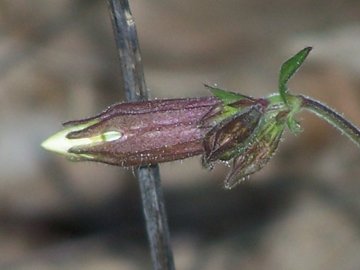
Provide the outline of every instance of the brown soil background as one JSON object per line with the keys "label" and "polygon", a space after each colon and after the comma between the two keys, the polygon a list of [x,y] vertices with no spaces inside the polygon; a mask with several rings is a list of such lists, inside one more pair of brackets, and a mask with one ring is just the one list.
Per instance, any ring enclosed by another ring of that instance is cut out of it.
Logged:
{"label": "brown soil background", "polygon": [[[61,128],[61,122],[93,115],[109,105],[123,99],[119,68],[106,1],[39,1],[4,0],[0,5],[0,269],[150,269],[150,261],[136,181],[130,170],[92,163],[73,163],[39,148],[41,141]],[[221,187],[226,168],[219,165],[211,172],[201,169],[200,158],[160,165],[177,269],[309,269],[360,269],[360,151],[331,127],[305,112],[300,116],[305,131],[296,137],[289,134],[267,168],[230,192]],[[130,2],[137,25],[147,82],[153,98],[209,95],[201,83],[216,83],[221,87],[254,96],[264,96],[276,89],[278,71],[281,63],[303,47],[311,45],[314,49],[302,69],[291,82],[291,90],[320,99],[344,114],[360,126],[360,1],[249,1],[188,1],[138,1]]]}

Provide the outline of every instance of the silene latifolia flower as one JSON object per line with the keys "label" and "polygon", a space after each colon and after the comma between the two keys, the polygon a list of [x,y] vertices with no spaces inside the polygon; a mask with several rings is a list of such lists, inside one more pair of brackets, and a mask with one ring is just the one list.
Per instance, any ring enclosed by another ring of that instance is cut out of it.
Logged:
{"label": "silene latifolia flower", "polygon": [[281,67],[279,79],[279,92],[264,98],[255,98],[205,85],[214,96],[208,97],[176,99],[169,99],[123,103],[113,105],[103,112],[96,116],[81,120],[71,121],[64,124],[64,129],[44,141],[42,146],[47,149],[64,155],[73,160],[85,160],[101,162],[124,167],[149,165],[157,163],[182,159],[197,155],[202,155],[202,163],[206,167],[211,169],[214,163],[223,162],[230,164],[231,168],[225,179],[225,188],[231,188],[241,181],[264,167],[275,153],[286,127],[294,134],[302,131],[294,116],[303,109],[314,113],[338,129],[360,147],[360,130],[333,110],[321,103],[311,98],[300,95],[291,95],[287,88],[287,82],[301,66],[312,47],[307,47],[285,62]]}

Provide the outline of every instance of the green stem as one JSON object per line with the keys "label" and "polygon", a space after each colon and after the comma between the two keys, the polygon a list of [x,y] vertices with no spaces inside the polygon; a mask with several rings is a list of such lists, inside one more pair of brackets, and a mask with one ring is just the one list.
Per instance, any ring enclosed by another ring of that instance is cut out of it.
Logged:
{"label": "green stem", "polygon": [[343,134],[345,135],[359,147],[360,147],[360,129],[353,124],[347,120],[341,115],[325,105],[316,100],[311,98],[300,95],[296,97],[298,97],[302,102],[301,107],[312,112],[318,116],[326,121],[337,129]]}

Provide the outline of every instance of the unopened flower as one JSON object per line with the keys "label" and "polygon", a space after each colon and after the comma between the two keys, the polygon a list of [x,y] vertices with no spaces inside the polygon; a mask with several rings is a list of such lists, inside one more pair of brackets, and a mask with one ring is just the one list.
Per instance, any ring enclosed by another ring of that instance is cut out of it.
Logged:
{"label": "unopened flower", "polygon": [[360,146],[360,130],[333,110],[313,99],[300,95],[296,96],[289,93],[287,83],[304,61],[312,48],[307,47],[288,60],[282,65],[279,78],[279,92],[264,98],[255,98],[209,86],[208,86],[214,97],[208,97],[184,99],[172,99],[145,101],[115,104],[96,116],[81,120],[73,121],[64,124],[65,128],[45,141],[42,145],[46,149],[60,153],[73,160],[87,160],[101,162],[121,166],[139,166],[182,159],[196,155],[201,155],[204,167],[210,167],[217,161],[231,163],[231,169],[225,180],[225,188],[231,188],[239,182],[264,167],[275,153],[286,126],[293,133],[298,133],[301,129],[294,116],[303,109],[307,110],[316,114],[338,129],[352,140],[356,145]]}
{"label": "unopened flower", "polygon": [[211,126],[201,126],[200,121],[213,107],[219,104],[219,100],[213,97],[145,101],[115,104],[97,116],[81,120],[64,123],[65,129],[46,140],[42,145],[46,149],[60,153],[74,160],[91,160],[121,166],[138,166],[182,159],[203,153],[202,141],[206,133],[210,130]]}
{"label": "unopened flower", "polygon": [[205,152],[203,158],[203,164],[209,164],[218,160],[228,160],[237,155],[238,149],[237,151],[238,146],[243,144],[254,131],[257,127],[263,113],[261,105],[255,105],[249,107],[222,121],[217,125],[214,126],[206,135],[203,142]]}
{"label": "unopened flower", "polygon": [[252,174],[258,171],[264,167],[275,153],[286,125],[286,112],[280,112],[275,115],[264,116],[261,120],[258,126],[251,136],[243,142],[241,147],[232,162],[232,167],[225,179],[225,187],[229,189],[233,187],[238,183],[244,180]]}

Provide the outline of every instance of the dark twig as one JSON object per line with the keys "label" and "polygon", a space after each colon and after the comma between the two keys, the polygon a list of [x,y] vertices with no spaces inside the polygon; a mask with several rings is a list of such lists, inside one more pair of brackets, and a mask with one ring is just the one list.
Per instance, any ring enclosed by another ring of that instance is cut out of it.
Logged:
{"label": "dark twig", "polygon": [[[146,100],[148,97],[144,76],[139,45],[134,21],[127,0],[108,0],[108,5],[110,10],[115,39],[119,55],[122,75],[127,101],[142,100]],[[160,181],[159,169],[156,164],[155,166],[148,166],[139,168],[138,173],[138,177],[147,229],[148,236],[150,244],[152,260],[154,269],[175,269],[170,243],[169,231]]]}

